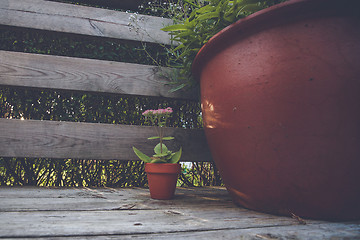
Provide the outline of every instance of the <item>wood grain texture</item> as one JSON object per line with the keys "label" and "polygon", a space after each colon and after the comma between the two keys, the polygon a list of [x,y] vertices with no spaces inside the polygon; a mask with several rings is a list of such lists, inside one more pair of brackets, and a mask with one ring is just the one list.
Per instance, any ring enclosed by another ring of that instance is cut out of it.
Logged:
{"label": "wood grain texture", "polygon": [[39,237],[78,239],[88,238],[95,239],[131,239],[135,238],[144,239],[274,239],[360,239],[360,222],[328,222],[312,220],[306,220],[306,225],[299,224],[295,219],[256,212],[235,206],[224,188],[220,187],[186,188],[177,188],[174,200],[156,200],[150,199],[148,190],[140,188],[71,188],[3,187],[0,190],[0,238],[41,238]]}
{"label": "wood grain texture", "polygon": [[95,36],[158,43],[167,44],[171,43],[168,33],[159,30],[163,27],[171,24],[172,20],[163,18],[123,12],[103,9],[49,1],[43,0],[0,0],[0,24],[5,25],[37,29]]}
{"label": "wood grain texture", "polygon": [[[0,187],[0,212],[48,211],[75,211],[116,210],[146,210],[153,209],[162,210],[161,203],[174,203],[166,206],[167,210],[176,209],[185,209],[191,206],[198,205],[200,208],[205,206],[209,208],[213,206],[219,206],[226,207],[233,206],[231,199],[226,190],[222,187],[190,188],[177,188],[175,198],[170,201],[158,201],[149,199],[149,193],[148,189],[140,188],[133,188],[129,189],[125,188],[56,188],[23,187],[19,188],[5,187]],[[27,201],[20,201],[25,198]],[[42,199],[47,201],[38,201]],[[51,199],[51,201],[46,200]]]}
{"label": "wood grain texture", "polygon": [[77,2],[89,5],[89,4],[94,5],[99,5],[103,7],[106,7],[114,9],[120,9],[136,11],[138,10],[138,6],[142,4],[143,3],[148,2],[145,0],[105,0],[107,1],[101,0],[77,0]]}
{"label": "wood grain texture", "polygon": [[94,92],[109,93],[128,95],[136,95],[194,100],[199,100],[194,90],[170,92],[172,86],[166,85],[167,81],[160,73],[171,70],[167,68],[161,68],[154,66],[126,63],[98,60],[56,56],[52,56],[26,53],[0,51],[0,85],[10,86],[40,88]]}
{"label": "wood grain texture", "polygon": [[[0,130],[1,134],[0,143],[0,156],[5,157],[33,157],[54,158],[99,159],[138,160],[131,147],[134,146],[146,153],[152,156],[154,147],[157,143],[157,140],[147,140],[147,138],[156,135],[156,130],[152,127],[93,123],[67,122],[26,120],[3,119],[0,118]],[[206,141],[203,130],[174,128],[165,128],[164,132],[166,136],[174,136],[175,140],[166,143],[170,150],[177,151],[182,145],[183,151],[181,161],[212,161],[211,156]]]}

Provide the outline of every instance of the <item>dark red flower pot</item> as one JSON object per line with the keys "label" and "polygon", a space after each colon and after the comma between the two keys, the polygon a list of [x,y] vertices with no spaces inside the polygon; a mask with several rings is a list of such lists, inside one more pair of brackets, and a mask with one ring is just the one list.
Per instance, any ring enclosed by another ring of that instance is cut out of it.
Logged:
{"label": "dark red flower pot", "polygon": [[147,174],[148,182],[150,193],[151,198],[155,199],[164,200],[173,199],[179,174],[181,170],[181,164],[161,163],[145,163],[145,171]]}
{"label": "dark red flower pot", "polygon": [[226,28],[210,40],[199,52],[193,64],[193,74],[200,78],[202,106],[205,131],[212,154],[228,190],[236,203],[251,209],[277,214],[286,215],[294,214],[307,218],[334,220],[347,220],[360,219],[360,24],[359,9],[360,1],[356,0],[335,1],[331,0],[292,0],[256,13]]}

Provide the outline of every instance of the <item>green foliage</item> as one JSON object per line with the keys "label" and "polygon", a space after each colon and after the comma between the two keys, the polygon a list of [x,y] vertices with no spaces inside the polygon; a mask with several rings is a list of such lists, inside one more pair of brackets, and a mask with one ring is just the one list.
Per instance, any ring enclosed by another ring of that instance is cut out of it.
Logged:
{"label": "green foliage", "polygon": [[53,159],[31,158],[0,158],[0,185],[7,185],[12,186],[17,185],[50,186],[70,186],[74,187],[89,186],[127,187],[139,187],[146,186],[147,182],[146,175],[144,172],[144,164],[140,161],[92,160],[66,159]]}
{"label": "green foliage", "polygon": [[134,153],[138,156],[140,160],[144,161],[146,163],[178,163],[181,157],[182,152],[182,148],[177,152],[174,153],[167,148],[165,144],[158,143],[155,147],[154,150],[155,154],[151,157],[150,157],[143,153],[139,150],[137,148],[133,147]]}
{"label": "green foliage", "polygon": [[191,73],[192,63],[201,47],[209,41],[209,39],[221,30],[240,19],[250,14],[269,6],[282,1],[255,0],[209,0],[205,2],[205,5],[202,5],[203,1],[195,0],[186,0],[186,2],[190,4],[191,12],[187,15],[182,14],[173,16],[178,22],[177,24],[165,27],[161,30],[171,33],[173,41],[181,43],[179,45],[174,47],[170,50],[177,59],[173,62],[181,63],[181,67],[177,64],[174,66],[180,68],[177,80],[178,82],[178,89],[188,86],[192,87],[195,83]]}
{"label": "green foliage", "polygon": [[183,170],[179,177],[178,184],[180,186],[222,186],[223,184],[215,164],[207,162],[194,162],[196,163],[192,163],[189,167],[183,167]]}

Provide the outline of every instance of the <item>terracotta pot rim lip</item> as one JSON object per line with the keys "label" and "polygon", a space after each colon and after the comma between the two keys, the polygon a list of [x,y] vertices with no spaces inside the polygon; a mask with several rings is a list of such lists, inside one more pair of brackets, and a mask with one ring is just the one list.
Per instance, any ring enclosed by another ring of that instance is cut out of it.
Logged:
{"label": "terracotta pot rim lip", "polygon": [[180,163],[145,163],[145,168],[146,166],[151,167],[155,167],[161,165],[165,167],[176,167],[181,166]]}
{"label": "terracotta pot rim lip", "polygon": [[[241,19],[230,25],[226,27],[213,36],[206,44],[201,47],[194,60],[192,66],[192,72],[195,79],[199,80],[200,74],[204,64],[211,56],[218,52],[219,45],[224,41],[231,39],[234,33],[244,30],[243,36],[245,36],[253,26],[263,22],[266,24],[270,25],[272,19],[279,15],[286,13],[293,13],[298,15],[310,12],[317,11],[320,9],[327,9],[328,6],[337,2],[336,0],[290,0],[285,2],[277,4],[254,13],[246,17]],[[349,3],[356,3],[356,0],[344,0],[343,6]],[[326,7],[322,7],[324,3]],[[288,21],[284,21],[285,23]]]}
{"label": "terracotta pot rim lip", "polygon": [[178,163],[146,163],[145,166],[145,172],[148,173],[168,173],[175,174],[173,173],[179,174],[181,171],[181,165]]}

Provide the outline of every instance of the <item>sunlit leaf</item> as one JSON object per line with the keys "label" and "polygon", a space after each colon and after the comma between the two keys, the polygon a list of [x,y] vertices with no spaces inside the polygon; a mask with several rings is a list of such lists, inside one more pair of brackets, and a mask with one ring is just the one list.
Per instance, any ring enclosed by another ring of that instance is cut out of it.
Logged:
{"label": "sunlit leaf", "polygon": [[153,163],[167,163],[165,160],[161,159],[154,159],[150,162]]}
{"label": "sunlit leaf", "polygon": [[173,140],[175,138],[173,137],[164,137],[161,139],[166,140]]}
{"label": "sunlit leaf", "polygon": [[133,150],[135,153],[139,158],[141,160],[147,163],[151,162],[152,160],[150,157],[143,153],[139,150],[137,148],[133,147]]}
{"label": "sunlit leaf", "polygon": [[162,28],[161,30],[166,32],[169,31],[181,31],[189,29],[185,26],[187,25],[181,24],[177,24],[179,25],[172,25]]}
{"label": "sunlit leaf", "polygon": [[148,140],[159,139],[161,137],[157,136],[152,136],[154,137],[149,137]]}
{"label": "sunlit leaf", "polygon": [[160,154],[164,152],[167,152],[168,150],[166,146],[164,145],[166,144],[161,144],[159,143],[155,146],[154,151],[156,154]]}
{"label": "sunlit leaf", "polygon": [[169,162],[172,163],[176,163],[180,160],[182,152],[182,148],[180,148],[180,150],[174,154]]}

